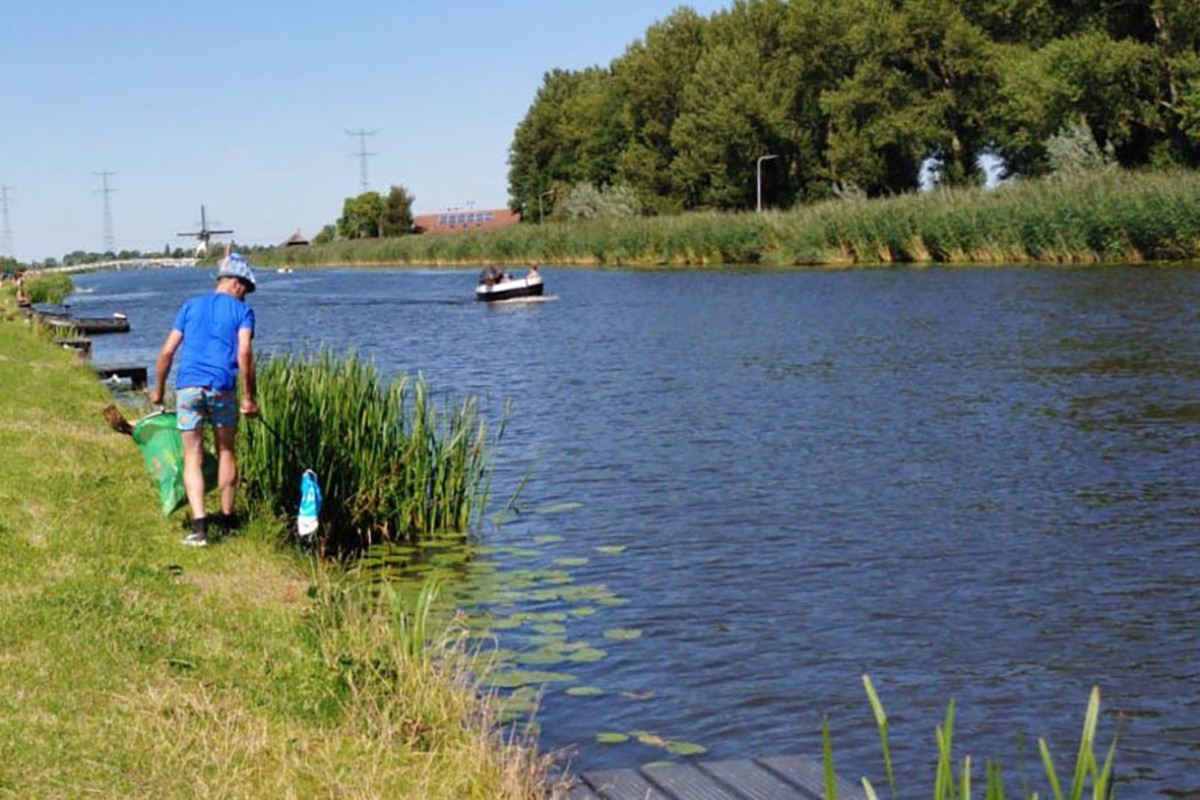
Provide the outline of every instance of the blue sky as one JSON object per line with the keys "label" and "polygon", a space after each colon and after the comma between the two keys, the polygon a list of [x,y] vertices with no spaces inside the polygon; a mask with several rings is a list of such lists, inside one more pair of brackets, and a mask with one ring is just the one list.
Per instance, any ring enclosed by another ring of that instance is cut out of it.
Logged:
{"label": "blue sky", "polygon": [[[100,171],[110,171],[112,224],[118,249],[156,250],[189,243],[175,233],[195,229],[203,202],[211,223],[234,229],[237,242],[271,245],[300,229],[309,237],[338,216],[343,199],[362,190],[357,142],[346,130],[379,130],[368,141],[370,187],[379,190],[401,183],[415,195],[417,212],[507,205],[507,148],[547,69],[608,64],[653,23],[684,3],[673,0],[525,0],[422,3],[405,0],[208,0],[204,3],[163,0],[0,0],[0,115],[0,185],[9,186],[13,255],[22,260],[57,258],[75,249],[100,250],[105,240]],[[728,4],[719,0],[692,0],[686,4],[706,15]]]}

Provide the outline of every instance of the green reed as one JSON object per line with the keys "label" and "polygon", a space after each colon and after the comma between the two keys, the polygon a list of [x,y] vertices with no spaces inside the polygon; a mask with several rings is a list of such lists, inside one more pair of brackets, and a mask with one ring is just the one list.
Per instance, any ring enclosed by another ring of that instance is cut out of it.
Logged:
{"label": "green reed", "polygon": [[55,273],[43,275],[27,272],[23,284],[25,294],[32,303],[56,305],[62,304],[75,288],[72,279],[66,274]]}
{"label": "green reed", "polygon": [[297,252],[293,249],[261,254],[265,264],[416,264],[433,265],[536,262],[567,265],[698,266],[761,264],[772,266],[829,265],[1065,263],[1074,264],[1186,260],[1200,257],[1200,172],[1182,171],[1100,173],[1067,179],[1023,180],[993,189],[949,189],[878,199],[832,200],[764,214],[704,212],[616,221],[549,222],[541,225],[524,224],[498,230],[416,235],[399,238],[332,243]]}
{"label": "green reed", "polygon": [[258,401],[262,416],[278,436],[262,425],[248,420],[239,441],[239,463],[248,501],[264,503],[277,513],[294,513],[298,503],[298,485],[305,465],[318,474],[324,497],[320,518],[322,542],[338,550],[356,550],[379,541],[416,540],[443,531],[465,531],[478,521],[488,496],[492,445],[475,399],[436,402],[425,379],[400,376],[385,381],[372,364],[350,354],[339,358],[323,350],[310,358],[286,355],[269,358],[258,371]]}
{"label": "green reed", "polygon": [[[1116,738],[1112,742],[1102,765],[1096,760],[1095,747],[1100,708],[1099,687],[1094,687],[1090,696],[1078,750],[1066,792],[1045,739],[1038,740],[1040,754],[1050,792],[1044,796],[1057,800],[1082,800],[1090,785],[1090,800],[1110,800],[1114,795],[1112,772],[1116,749]],[[951,700],[943,724],[934,728],[938,752],[932,792],[933,800],[969,800],[972,796],[973,768],[971,756],[965,756],[957,773],[952,752],[955,715],[955,701]],[[869,676],[863,675],[863,682],[875,716],[891,797],[896,798],[897,792],[888,737],[888,719]],[[824,720],[822,726],[826,800],[837,800],[837,782],[834,776],[833,750],[828,720]],[[1006,800],[1002,769],[999,764],[989,761],[984,764],[984,800]],[[877,800],[878,796],[870,780],[863,776],[862,785],[869,800]],[[1031,798],[1037,800],[1040,796],[1036,791]]]}

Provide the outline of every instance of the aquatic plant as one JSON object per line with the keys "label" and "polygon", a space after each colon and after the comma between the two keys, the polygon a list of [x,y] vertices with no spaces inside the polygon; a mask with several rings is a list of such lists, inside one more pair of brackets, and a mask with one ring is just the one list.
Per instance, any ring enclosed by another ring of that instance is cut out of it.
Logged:
{"label": "aquatic plant", "polygon": [[426,380],[402,375],[385,381],[371,364],[351,353],[341,358],[325,350],[306,358],[286,354],[268,359],[258,373],[258,403],[267,426],[248,421],[239,440],[239,463],[248,500],[263,503],[277,513],[295,513],[300,475],[307,466],[317,472],[325,496],[320,519],[322,543],[335,550],[358,549],[379,541],[415,540],[443,531],[465,531],[478,520],[488,496],[491,445],[474,397],[457,402],[435,402]]}
{"label": "aquatic plant", "polygon": [[[1110,800],[1113,796],[1113,766],[1116,749],[1115,736],[1102,765],[1097,761],[1094,748],[1100,709],[1100,690],[1095,686],[1090,695],[1078,752],[1066,794],[1046,739],[1037,740],[1050,791],[1046,796],[1059,800],[1081,800],[1090,784],[1092,800]],[[972,795],[973,769],[971,756],[966,756],[956,776],[952,751],[955,716],[955,702],[951,699],[944,722],[934,730],[939,753],[934,777],[933,800],[969,800]],[[898,797],[888,736],[888,719],[869,676],[864,674],[863,681],[876,721],[891,798]],[[826,800],[836,800],[837,792],[832,743],[828,720],[822,722],[823,761],[825,778]],[[1003,773],[999,764],[987,761],[984,768],[985,800],[1005,800],[1008,796],[1004,788]],[[869,778],[862,777],[862,786],[869,800],[877,800],[877,794]]]}

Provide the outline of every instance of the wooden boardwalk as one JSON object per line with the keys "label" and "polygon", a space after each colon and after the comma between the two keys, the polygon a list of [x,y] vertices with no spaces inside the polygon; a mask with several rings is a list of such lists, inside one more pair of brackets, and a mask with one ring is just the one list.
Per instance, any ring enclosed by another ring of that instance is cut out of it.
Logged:
{"label": "wooden boardwalk", "polygon": [[[824,773],[821,763],[802,757],[778,757],[655,766],[633,770],[594,771],[580,774],[567,796],[569,800],[824,800]],[[838,779],[837,794],[839,800],[867,800],[863,790]]]}

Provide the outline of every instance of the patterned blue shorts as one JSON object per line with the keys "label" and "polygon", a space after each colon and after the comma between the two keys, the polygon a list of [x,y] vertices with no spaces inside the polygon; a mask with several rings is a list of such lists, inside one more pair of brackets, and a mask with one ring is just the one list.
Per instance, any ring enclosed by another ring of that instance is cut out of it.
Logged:
{"label": "patterned blue shorts", "polygon": [[219,427],[236,426],[239,419],[239,409],[236,390],[215,390],[204,387],[179,388],[176,393],[176,406],[179,431],[192,431],[206,423]]}

